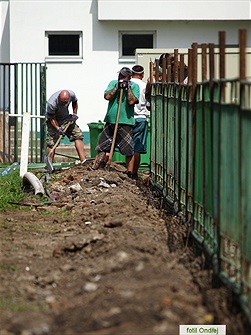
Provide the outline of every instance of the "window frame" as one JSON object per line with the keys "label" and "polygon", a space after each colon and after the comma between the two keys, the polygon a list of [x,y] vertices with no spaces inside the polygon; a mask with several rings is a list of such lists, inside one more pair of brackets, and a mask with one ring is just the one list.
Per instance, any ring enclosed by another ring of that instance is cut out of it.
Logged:
{"label": "window frame", "polygon": [[[83,35],[82,31],[46,31],[45,34],[45,61],[48,62],[73,62],[71,61],[78,62],[82,62],[83,58]],[[79,37],[79,55],[74,56],[72,55],[49,55],[49,39],[50,35],[74,35],[74,36],[78,35]]]}
{"label": "window frame", "polygon": [[[156,48],[156,31],[150,30],[152,31],[119,31],[119,61],[129,61],[134,62],[135,60],[135,55],[123,56],[123,36],[126,35],[152,35],[153,37],[153,47],[151,48]],[[140,49],[144,49],[143,47],[139,47]],[[148,49],[152,49],[150,48],[145,48]]]}

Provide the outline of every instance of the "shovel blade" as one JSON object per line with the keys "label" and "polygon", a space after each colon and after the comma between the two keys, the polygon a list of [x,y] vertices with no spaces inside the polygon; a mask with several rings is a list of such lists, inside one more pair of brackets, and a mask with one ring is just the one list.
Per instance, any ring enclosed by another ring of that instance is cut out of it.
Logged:
{"label": "shovel blade", "polygon": [[53,173],[54,170],[53,165],[49,156],[45,156],[45,162],[47,169],[48,173]]}

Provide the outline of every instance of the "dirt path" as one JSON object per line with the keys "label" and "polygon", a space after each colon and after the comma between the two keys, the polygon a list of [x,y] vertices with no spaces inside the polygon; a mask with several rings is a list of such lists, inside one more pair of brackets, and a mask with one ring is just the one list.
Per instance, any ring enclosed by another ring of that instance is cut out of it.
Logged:
{"label": "dirt path", "polygon": [[[101,335],[178,335],[180,324],[227,324],[227,335],[247,335],[250,331],[242,319],[237,309],[230,312],[228,308],[230,294],[226,288],[211,289],[210,270],[203,270],[203,256],[194,257],[190,248],[184,248],[185,228],[180,225],[178,218],[166,215],[156,208],[157,201],[141,181],[137,184],[126,176],[124,167],[114,163],[110,171],[91,171],[89,164],[59,171],[52,175],[46,187],[56,201],[50,205],[39,205],[35,196],[29,195],[25,200],[25,204],[33,203],[33,209],[28,211],[24,205],[21,210],[10,213],[0,213],[0,228],[1,238],[0,261],[1,296],[0,309],[0,335],[73,335],[78,334]],[[36,172],[37,176],[42,177],[42,173]]]}

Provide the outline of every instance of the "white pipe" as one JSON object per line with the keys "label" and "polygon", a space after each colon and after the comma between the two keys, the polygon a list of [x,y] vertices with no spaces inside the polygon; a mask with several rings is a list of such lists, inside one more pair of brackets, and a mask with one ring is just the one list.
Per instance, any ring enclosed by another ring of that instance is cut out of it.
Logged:
{"label": "white pipe", "polygon": [[26,172],[23,177],[23,187],[27,186],[28,185],[32,185],[35,191],[35,195],[39,195],[41,196],[45,194],[45,192],[43,186],[41,182],[34,174],[30,172]]}

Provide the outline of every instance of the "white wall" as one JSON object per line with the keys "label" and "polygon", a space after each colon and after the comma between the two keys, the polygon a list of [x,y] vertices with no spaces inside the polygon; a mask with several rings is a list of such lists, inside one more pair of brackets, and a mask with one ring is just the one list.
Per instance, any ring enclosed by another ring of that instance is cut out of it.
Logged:
{"label": "white wall", "polygon": [[100,0],[65,1],[57,0],[50,1],[18,0],[10,0],[10,48],[9,62],[44,62],[46,54],[45,31],[83,31],[83,60],[79,63],[67,62],[47,63],[47,98],[57,90],[67,88],[75,91],[79,99],[79,124],[84,131],[89,130],[87,123],[102,121],[106,112],[107,103],[103,97],[103,93],[109,81],[117,78],[117,71],[124,66],[132,67],[136,61],[127,62],[120,62],[119,57],[119,42],[118,31],[137,31],[152,30],[156,31],[156,48],[190,48],[193,42],[204,43],[218,43],[218,31],[222,30],[226,31],[226,43],[231,44],[238,44],[238,32],[240,28],[248,28],[248,44],[251,48],[251,29],[249,20],[235,21],[139,21],[98,21],[98,4]]}
{"label": "white wall", "polygon": [[138,0],[133,0],[133,8],[131,1],[119,0],[98,0],[99,6],[98,16],[99,20],[180,20],[222,20],[227,19],[229,20],[250,19],[250,0],[192,0],[181,0],[177,1],[171,0],[156,0],[152,1]]}

